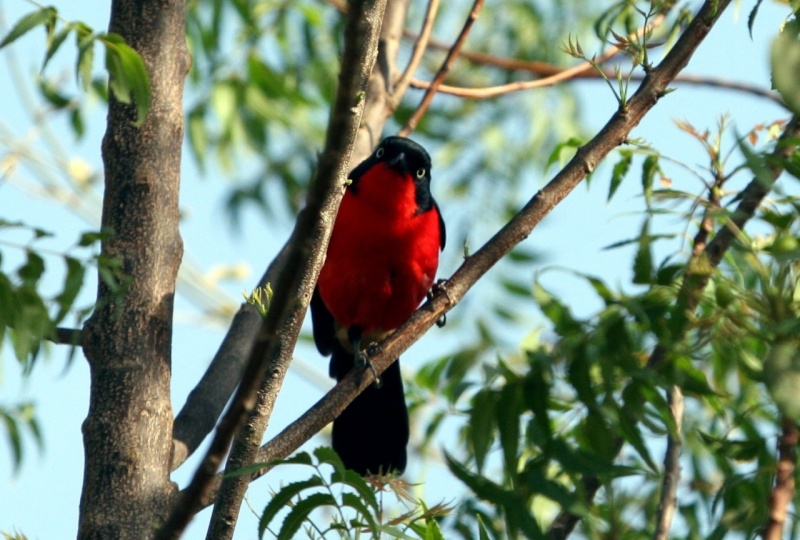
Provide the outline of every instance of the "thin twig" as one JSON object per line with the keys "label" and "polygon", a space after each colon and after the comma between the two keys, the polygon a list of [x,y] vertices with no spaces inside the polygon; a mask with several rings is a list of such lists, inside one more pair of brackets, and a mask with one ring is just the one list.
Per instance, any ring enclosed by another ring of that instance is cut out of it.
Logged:
{"label": "thin twig", "polygon": [[389,102],[389,108],[392,110],[386,112],[393,112],[406,92],[415,72],[418,67],[427,48],[433,26],[439,6],[439,0],[429,0],[423,25],[418,37],[416,38],[410,59],[403,73],[394,85]]}
{"label": "thin twig", "polygon": [[[660,65],[651,71],[650,75],[626,104],[624,111],[617,111],[602,130],[590,141],[579,149],[567,165],[512,218],[508,223],[474,254],[467,259],[445,285],[442,292],[424,305],[405,323],[382,343],[380,352],[370,359],[377,372],[381,373],[444,314],[459,302],[470,288],[495,264],[515,246],[527,237],[552,209],[566,197],[604,157],[626,141],[631,131],[663,95],[671,81],[686,64],[707,34],[720,12],[729,4],[731,0],[708,0]],[[374,376],[371,371],[362,369],[353,371],[309,410],[264,446],[259,453],[259,461],[266,462],[287,456],[334,419],[354,398],[358,392],[372,383]],[[576,519],[563,531],[571,531]],[[214,497],[207,497],[203,502],[208,505]],[[597,488],[589,486],[593,495]]]}
{"label": "thin twig", "polygon": [[794,497],[795,489],[794,473],[796,460],[796,449],[800,435],[794,421],[784,416],[782,420],[782,432],[777,442],[778,456],[778,462],[776,467],[775,482],[769,501],[769,518],[763,534],[764,540],[781,540],[783,536],[783,527],[788,514],[788,509]]}
{"label": "thin twig", "polygon": [[[479,100],[492,98],[511,93],[551,86],[572,80],[603,80],[602,75],[594,70],[581,65],[573,68],[563,69],[550,76],[540,79],[516,82],[495,86],[475,88],[461,87],[443,84],[437,89],[441,93],[466,98]],[[681,75],[672,82],[676,83],[725,89],[749,94],[772,101],[781,106],[785,106],[782,100],[778,94],[765,88],[745,82],[735,81],[718,77],[693,75]],[[411,79],[411,87],[421,89],[428,89],[432,83],[418,79]],[[632,81],[642,81],[647,75],[640,73],[636,73],[631,76]],[[609,70],[604,70],[605,77],[615,77],[614,73]]]}
{"label": "thin twig", "polygon": [[441,84],[449,72],[462,47],[467,37],[483,6],[484,0],[475,0],[469,15],[458,37],[448,52],[442,65],[431,83],[431,85],[426,91],[420,103],[417,108],[397,135],[406,136],[415,129],[418,123],[427,111],[433,98]]}
{"label": "thin twig", "polygon": [[[187,488],[183,490],[173,506],[170,516],[155,537],[160,540],[175,539],[180,536],[208,494],[211,481],[226,454],[235,431],[256,405],[256,393],[269,367],[261,358],[278,358],[282,348],[296,340],[322,263],[333,220],[342,195],[342,186],[349,171],[348,167],[365,101],[357,96],[363,91],[376,58],[379,29],[386,1],[369,1],[351,1],[345,33],[345,46],[339,86],[327,132],[325,148],[320,158],[316,176],[313,180],[306,207],[300,213],[291,240],[286,265],[273,286],[274,296],[262,331],[268,340],[260,359],[252,355],[230,407],[218,427],[209,449]],[[273,377],[283,377],[289,365],[270,366]]]}
{"label": "thin twig", "polygon": [[58,344],[77,346],[81,346],[82,333],[81,329],[77,329],[58,327],[56,329],[54,342]]}
{"label": "thin twig", "polygon": [[[554,85],[560,82],[574,78],[580,74],[597,73],[595,66],[608,61],[625,50],[619,45],[612,44],[609,48],[594,58],[592,62],[586,61],[574,67],[565,69],[552,66],[553,70],[544,78],[531,81],[522,81],[496,86],[477,89],[462,88],[439,84],[435,85],[440,89],[447,89],[449,94],[477,99],[484,99],[514,92]],[[662,13],[649,24],[628,35],[629,40],[638,39],[661,24],[666,19]],[[540,73],[548,64],[540,62],[515,61],[515,69],[535,70]],[[414,78],[411,83],[413,87],[426,89],[426,95],[434,85],[439,77],[439,73],[432,83],[428,83]],[[499,62],[499,57],[471,54],[471,57],[493,58]],[[452,48],[447,58],[449,59],[452,53]],[[508,66],[510,62],[506,60],[504,64]],[[613,73],[612,78],[617,77]]]}
{"label": "thin twig", "polygon": [[667,439],[667,448],[664,459],[664,469],[661,492],[656,520],[656,528],[652,540],[664,540],[668,538],[677,503],[677,488],[680,477],[680,457],[682,446],[682,427],[684,407],[684,401],[681,389],[677,386],[672,386],[667,392],[667,398],[675,425],[675,433],[670,432]]}

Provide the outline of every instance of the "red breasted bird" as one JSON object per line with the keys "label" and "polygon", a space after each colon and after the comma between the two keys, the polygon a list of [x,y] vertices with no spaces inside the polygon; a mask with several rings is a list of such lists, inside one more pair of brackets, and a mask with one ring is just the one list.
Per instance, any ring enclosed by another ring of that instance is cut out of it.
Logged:
{"label": "red breasted bird", "polygon": [[[370,156],[353,170],[334,225],[325,263],[321,271],[311,305],[315,342],[321,354],[330,355],[330,376],[340,380],[352,369],[363,346],[379,341],[404,322],[420,304],[432,287],[439,262],[439,251],[445,247],[446,233],[440,211],[430,192],[431,162],[428,154],[421,146],[407,138],[387,136]],[[369,387],[353,401],[333,423],[333,446],[347,467],[361,474],[401,472],[405,469],[409,427],[399,363],[395,361],[381,376],[382,384]]]}

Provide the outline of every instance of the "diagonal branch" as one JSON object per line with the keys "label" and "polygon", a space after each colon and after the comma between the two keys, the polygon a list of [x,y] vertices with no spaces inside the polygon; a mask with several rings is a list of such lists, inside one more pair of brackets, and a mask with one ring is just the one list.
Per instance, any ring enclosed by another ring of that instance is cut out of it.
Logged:
{"label": "diagonal branch", "polygon": [[155,537],[163,540],[179,537],[209,491],[209,484],[227,452],[234,432],[255,406],[257,390],[269,367],[273,378],[282,380],[288,366],[289,354],[283,364],[270,366],[262,358],[279,359],[283,350],[293,348],[312,294],[315,281],[322,263],[334,216],[339,204],[364,104],[363,90],[376,59],[378,32],[386,1],[373,1],[352,1],[345,31],[345,47],[337,94],[328,128],[325,148],[320,158],[316,176],[313,181],[306,208],[300,212],[286,255],[286,264],[273,285],[274,295],[260,335],[265,336],[264,353],[260,359],[252,355],[230,407],[217,428],[215,436],[207,453],[187,488],[183,490],[173,506],[171,516]]}
{"label": "diagonal branch", "polygon": [[406,136],[415,129],[418,123],[427,111],[438,88],[446,77],[459,54],[467,37],[483,6],[484,0],[475,0],[469,15],[459,35],[449,51],[442,65],[431,83],[430,87],[426,91],[419,105],[405,125],[397,134],[401,136]]}
{"label": "diagonal branch", "polygon": [[[582,64],[573,68],[559,69],[544,78],[527,81],[521,81],[495,86],[474,88],[453,86],[442,84],[437,88],[440,93],[477,100],[488,99],[511,93],[545,87],[550,87],[562,82],[578,80],[603,80],[602,75],[595,70],[587,68]],[[772,101],[781,106],[785,106],[784,102],[777,93],[763,87],[754,84],[717,77],[685,74],[675,78],[675,83],[724,89],[741,92]],[[432,83],[417,79],[412,79],[410,84],[412,88],[429,89]],[[640,82],[645,79],[645,74],[635,73],[630,76],[630,80]],[[604,68],[604,76],[611,78],[615,77],[614,72]]]}
{"label": "diagonal branch", "polygon": [[[400,34],[406,18],[407,0],[389,0],[384,14],[378,55],[383,57],[372,71],[368,85],[372,91],[380,92],[379,96],[366,96],[363,117],[374,118],[374,122],[369,129],[359,129],[356,145],[371,149],[369,133],[382,131],[382,114],[372,115],[373,108],[381,114],[385,107],[382,100],[387,95],[384,82],[390,80],[399,47],[395,46]],[[225,469],[229,473],[251,465],[255,459],[281,386],[281,377],[269,376],[262,381],[258,392],[256,406],[236,435]],[[243,475],[231,475],[222,482],[215,502],[207,537],[214,540],[227,540],[232,538],[243,499],[251,479]],[[279,359],[267,358],[269,366],[288,364],[293,347],[287,346],[282,351]],[[260,338],[252,354],[258,358],[263,358],[263,346]],[[360,157],[353,156],[351,162],[360,161]],[[269,373],[275,373],[271,366]]]}
{"label": "diagonal branch", "polygon": [[[518,214],[473,255],[467,259],[446,284],[444,290],[412,315],[410,319],[383,342],[380,352],[370,360],[377,372],[381,373],[446,312],[453,308],[482,276],[517,244],[524,240],[554,207],[566,197],[605,156],[627,140],[631,131],[666,92],[668,85],[685,65],[707,34],[721,11],[729,4],[730,0],[708,0],[661,64],[652,71],[623,109],[616,112],[600,132],[584,146],[580,148],[570,162],[520,210]],[[258,459],[263,462],[286,457],[331,421],[353,400],[357,393],[372,383],[374,377],[371,371],[362,369],[353,371],[308,411],[260,449]],[[214,497],[206,497],[201,503],[210,504]],[[267,471],[267,466],[255,477]]]}

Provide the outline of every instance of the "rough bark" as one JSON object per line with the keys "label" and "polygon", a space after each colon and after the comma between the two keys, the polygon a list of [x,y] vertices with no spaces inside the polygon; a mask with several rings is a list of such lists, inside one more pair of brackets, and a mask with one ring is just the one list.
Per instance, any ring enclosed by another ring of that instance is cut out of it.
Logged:
{"label": "rough bark", "polygon": [[182,97],[184,80],[190,62],[184,38],[184,0],[114,0],[111,11],[110,31],[121,35],[143,58],[151,81],[152,102],[149,114],[141,128],[134,127],[136,108],[110,98],[107,128],[102,149],[105,170],[105,186],[102,225],[113,232],[102,245],[103,256],[119,262],[124,276],[122,291],[115,291],[100,278],[98,290],[98,307],[86,324],[82,344],[91,369],[91,396],[88,416],[83,425],[85,465],[78,538],[86,539],[143,539],[151,537],[174,497],[175,487],[169,480],[172,421],[170,394],[172,324],[175,283],[183,248],[178,228],[178,201],[181,147],[183,135]]}

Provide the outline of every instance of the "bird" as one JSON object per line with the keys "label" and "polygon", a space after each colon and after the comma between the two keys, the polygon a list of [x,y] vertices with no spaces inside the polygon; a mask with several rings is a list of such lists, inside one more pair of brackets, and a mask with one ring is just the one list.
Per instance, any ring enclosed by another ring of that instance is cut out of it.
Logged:
{"label": "bird", "polygon": [[[432,288],[439,263],[439,255],[446,243],[446,230],[440,209],[431,193],[431,158],[422,146],[406,137],[390,136],[382,140],[372,154],[351,171],[333,228],[326,255],[311,302],[314,342],[322,356],[330,355],[329,375],[339,382],[355,365],[365,363],[362,346],[379,342],[405,321],[417,308]],[[366,388],[333,422],[332,445],[346,468],[365,476],[369,474],[402,474],[406,468],[409,422],[399,362],[395,360],[383,373],[379,383]]]}

